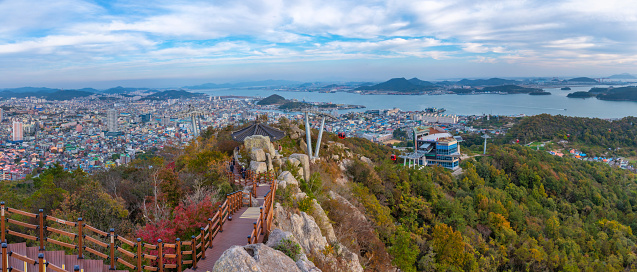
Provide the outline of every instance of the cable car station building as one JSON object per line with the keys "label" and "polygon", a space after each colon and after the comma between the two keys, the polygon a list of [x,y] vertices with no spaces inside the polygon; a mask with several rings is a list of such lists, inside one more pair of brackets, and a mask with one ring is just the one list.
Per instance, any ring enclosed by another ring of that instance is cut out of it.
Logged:
{"label": "cable car station building", "polygon": [[457,141],[462,140],[460,137],[454,137],[449,133],[441,129],[434,127],[417,127],[413,129],[414,131],[414,152],[401,157],[405,160],[404,164],[428,166],[429,165],[438,165],[442,167],[454,170],[458,168],[460,160],[460,147]]}

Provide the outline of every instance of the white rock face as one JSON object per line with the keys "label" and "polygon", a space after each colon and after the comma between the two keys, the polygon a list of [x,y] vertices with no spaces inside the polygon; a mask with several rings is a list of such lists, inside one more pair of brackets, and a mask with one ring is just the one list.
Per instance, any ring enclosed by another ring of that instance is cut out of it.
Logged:
{"label": "white rock face", "polygon": [[372,160],[364,156],[361,156],[360,160],[368,164],[372,165],[374,163],[371,161]]}
{"label": "white rock face", "polygon": [[315,221],[320,228],[325,233],[325,237],[329,244],[333,244],[338,243],[338,239],[337,239],[333,228],[326,214],[316,199],[312,199],[312,216],[314,217]]}
{"label": "white rock face", "polygon": [[273,162],[272,157],[269,153],[266,153],[265,156],[266,157],[265,161],[267,166],[267,170],[269,171],[274,170],[273,166]]}
{"label": "white rock face", "polygon": [[299,138],[305,136],[305,131],[301,130],[298,126],[294,125],[291,125],[290,128],[290,138],[294,140]]}
{"label": "white rock face", "polygon": [[321,230],[315,221],[313,217],[303,212],[297,214],[286,212],[278,202],[275,207],[274,221],[276,226],[281,229],[292,233],[299,243],[306,255],[312,256],[315,263],[323,265],[320,267],[329,267],[328,271],[349,271],[362,272],[363,270],[356,254],[354,254],[341,244],[338,244],[341,249],[338,259],[335,255],[326,255],[322,252],[329,244],[326,238],[322,235]]}
{"label": "white rock face", "polygon": [[284,189],[285,188],[289,185],[294,185],[298,186],[299,184],[297,180],[294,177],[289,171],[285,171],[281,173],[278,178],[278,185],[280,189]]}
{"label": "white rock face", "polygon": [[269,137],[260,135],[252,135],[254,136],[247,137],[245,138],[244,143],[246,150],[251,150],[254,148],[259,148],[263,149],[264,152],[269,153],[273,156],[275,155],[275,150],[271,142]]}
{"label": "white rock face", "polygon": [[263,244],[252,244],[241,247],[239,246],[234,246],[225,251],[217,261],[213,269],[213,272],[239,272],[248,271],[259,272],[282,271],[288,271],[292,272],[301,271],[293,260],[280,251],[271,248]]}
{"label": "white rock face", "polygon": [[310,163],[309,158],[306,154],[302,154],[296,153],[291,155],[290,154],[290,159],[296,159],[301,162],[300,163],[302,167],[303,171],[303,177],[306,181],[309,180],[310,176]]}
{"label": "white rock face", "polygon": [[292,166],[297,167],[302,163],[297,159],[293,158],[290,158],[286,161],[289,161]]}
{"label": "white rock face", "polygon": [[267,161],[266,160],[266,154],[263,149],[259,148],[252,148],[250,155],[252,161],[263,162]]}
{"label": "white rock face", "polygon": [[265,162],[251,161],[250,164],[250,170],[251,170],[255,173],[262,173],[267,172],[267,165]]}

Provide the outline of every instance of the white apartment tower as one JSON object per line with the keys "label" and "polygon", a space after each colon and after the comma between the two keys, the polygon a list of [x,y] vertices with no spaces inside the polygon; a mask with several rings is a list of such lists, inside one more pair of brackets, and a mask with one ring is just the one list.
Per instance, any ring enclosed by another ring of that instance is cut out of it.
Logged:
{"label": "white apartment tower", "polygon": [[14,120],[13,124],[12,139],[12,141],[22,141],[23,139],[23,126],[22,122],[15,122]]}
{"label": "white apartment tower", "polygon": [[118,132],[118,111],[114,109],[111,109],[107,111],[107,120],[108,132]]}

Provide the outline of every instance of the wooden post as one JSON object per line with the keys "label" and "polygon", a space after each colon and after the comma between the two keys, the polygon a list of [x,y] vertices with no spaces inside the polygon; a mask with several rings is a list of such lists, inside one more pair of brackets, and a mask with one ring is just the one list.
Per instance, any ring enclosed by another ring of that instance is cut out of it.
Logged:
{"label": "wooden post", "polygon": [[5,241],[6,243],[6,228],[5,224],[6,220],[5,215],[5,202],[0,202],[0,213],[1,217],[0,228],[1,233],[0,236],[0,242],[4,243]]}
{"label": "wooden post", "polygon": [[158,266],[159,270],[157,271],[163,272],[164,265],[163,252],[163,243],[161,239],[159,239],[157,240],[158,244],[158,250],[159,264]]}
{"label": "wooden post", "polygon": [[83,259],[83,248],[84,250],[83,243],[84,237],[83,233],[83,229],[84,225],[83,222],[83,218],[79,217],[78,220],[77,227],[78,225],[78,259]]}
{"label": "wooden post", "polygon": [[212,218],[208,218],[208,228],[209,242],[208,248],[212,248],[213,247],[212,240],[213,242],[214,226],[212,224]]}
{"label": "wooden post", "polygon": [[7,244],[2,242],[1,247],[2,268],[2,272],[7,272],[8,268],[8,262],[7,257],[8,259],[7,252]]}
{"label": "wooden post", "polygon": [[136,270],[139,272],[143,271],[142,270],[142,258],[143,260],[142,247],[143,247],[141,238],[137,238],[137,245],[136,243],[137,249],[137,253],[136,257],[137,265]]}
{"label": "wooden post", "polygon": [[251,244],[251,235],[249,235],[247,236],[248,242],[247,244]]}
{"label": "wooden post", "polygon": [[114,228],[112,228],[111,227],[109,237],[110,235],[110,269],[108,270],[115,270],[115,237]]}
{"label": "wooden post", "polygon": [[44,240],[45,240],[44,233],[44,216],[43,209],[39,209],[39,215],[38,213],[39,221],[39,242],[40,246],[39,247],[39,251],[45,251]]}
{"label": "wooden post", "polygon": [[193,234],[191,237],[192,254],[193,264],[193,270],[197,268],[197,251],[196,244],[197,246],[196,239],[196,238]]}
{"label": "wooden post", "polygon": [[223,223],[224,219],[225,219],[223,214],[222,205],[219,205],[219,219],[218,217],[219,232],[223,232]]}
{"label": "wooden post", "polygon": [[200,230],[201,232],[201,245],[202,243],[201,250],[202,255],[201,259],[204,260],[205,258],[205,252],[207,248],[206,246],[205,233],[203,226]]}
{"label": "wooden post", "polygon": [[258,233],[257,226],[257,222],[254,222],[253,225],[254,232],[252,233],[255,233],[255,237],[253,237],[254,243],[258,243],[259,231]]}
{"label": "wooden post", "polygon": [[231,195],[229,194],[227,194],[226,203],[228,203],[228,212],[229,214],[232,213],[232,202]]}
{"label": "wooden post", "polygon": [[44,259],[44,255],[43,253],[39,253],[38,256],[38,272],[46,272],[45,269]]}
{"label": "wooden post", "polygon": [[264,230],[263,232],[264,226],[264,222],[263,209],[264,211],[263,207],[264,206],[260,207],[260,212],[259,219],[261,222],[261,235],[264,235]]}
{"label": "wooden post", "polygon": [[182,272],[182,260],[181,243],[180,238],[176,238],[176,247],[177,261],[176,259],[177,265],[177,270],[178,272]]}

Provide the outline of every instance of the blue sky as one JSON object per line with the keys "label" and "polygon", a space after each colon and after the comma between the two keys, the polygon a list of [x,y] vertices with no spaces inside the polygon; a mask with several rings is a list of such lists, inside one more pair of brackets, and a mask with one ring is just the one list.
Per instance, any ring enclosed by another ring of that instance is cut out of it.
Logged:
{"label": "blue sky", "polygon": [[598,0],[550,1],[503,0],[499,1],[455,0],[412,1],[408,0],[369,1],[329,0],[223,0],[219,1],[139,0],[90,1],[76,0],[0,0],[0,87],[31,86],[73,87],[110,85],[120,83],[131,85],[175,85],[209,82],[224,83],[244,80],[285,79],[302,81],[335,80],[385,80],[392,77],[417,77],[428,80],[455,78],[538,76],[606,76],[616,73],[637,73],[637,1]]}

